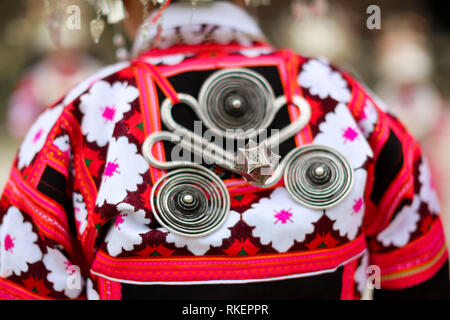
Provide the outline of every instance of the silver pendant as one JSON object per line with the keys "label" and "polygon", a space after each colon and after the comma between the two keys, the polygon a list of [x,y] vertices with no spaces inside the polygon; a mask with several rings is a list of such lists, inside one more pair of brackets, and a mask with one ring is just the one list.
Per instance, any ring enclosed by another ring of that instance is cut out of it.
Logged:
{"label": "silver pendant", "polygon": [[230,209],[230,197],[227,188],[219,177],[210,171],[200,166],[194,165],[190,165],[181,169],[172,171],[158,181],[153,187],[151,197],[151,206],[155,217],[160,224],[170,231],[176,234],[188,237],[203,237],[212,233],[222,226],[228,216]]}
{"label": "silver pendant", "polygon": [[299,109],[300,117],[280,131],[278,135],[261,141],[259,145],[251,140],[261,130],[268,128],[278,111],[288,103],[285,96],[275,98],[271,88],[267,82],[261,75],[246,69],[227,69],[216,72],[206,81],[201,90],[198,101],[190,95],[179,93],[178,97],[180,101],[191,107],[206,126],[221,136],[229,138],[226,130],[232,128],[244,128],[241,132],[234,135],[233,139],[250,139],[249,144],[244,148],[239,149],[237,154],[226,150],[178,124],[172,116],[173,105],[169,99],[164,100],[161,109],[161,120],[170,131],[156,132],[147,137],[142,148],[142,153],[151,166],[171,171],[157,182],[152,190],[151,203],[152,209],[158,222],[172,232],[189,237],[202,237],[214,232],[223,224],[230,208],[230,198],[227,188],[217,175],[201,166],[188,161],[173,161],[165,162],[157,160],[151,151],[155,143],[162,141],[169,141],[225,169],[242,175],[251,183],[261,187],[273,187],[284,177],[286,189],[293,199],[306,207],[321,210],[335,206],[347,197],[353,186],[353,170],[347,160],[338,151],[326,146],[310,145],[293,149],[279,163],[279,156],[273,153],[272,149],[296,134],[309,122],[312,110],[306,100],[298,96],[293,97],[293,104]]}
{"label": "silver pendant", "polygon": [[[191,107],[205,126],[218,136],[236,140],[253,139],[267,129],[281,108],[287,105],[287,99],[284,95],[276,98],[268,82],[259,74],[250,70],[243,68],[239,69],[225,69],[216,72],[208,78],[201,88],[198,100],[187,94],[179,93],[178,97],[181,102]],[[143,154],[152,166],[163,169],[170,169],[179,168],[188,163],[181,161],[161,162],[154,158],[150,151],[153,145],[160,141],[168,141],[178,144],[184,149],[222,167],[245,177],[251,182],[259,186],[266,186],[265,182],[273,178],[272,174],[277,165],[279,156],[271,152],[282,143],[298,133],[309,121],[311,114],[311,109],[307,101],[299,96],[293,96],[293,103],[299,110],[299,118],[281,130],[277,134],[265,139],[260,138],[260,145],[250,146],[241,150],[237,155],[207,140],[201,136],[185,128],[176,122],[172,116],[173,104],[169,98],[164,101],[161,108],[161,120],[171,132],[158,132],[151,135],[147,138],[143,146]],[[255,164],[254,158],[259,159]],[[243,129],[236,131],[230,129]],[[282,172],[277,178],[281,178]]]}
{"label": "silver pendant", "polygon": [[257,184],[263,186],[272,175],[274,170],[278,164],[278,162],[281,157],[273,152],[268,145],[264,142],[258,145],[254,141],[250,140],[246,147],[239,149],[236,158],[234,169],[239,172],[249,181]]}
{"label": "silver pendant", "polygon": [[105,29],[105,21],[100,18],[96,18],[90,22],[90,29],[91,35],[95,43],[98,44],[103,33]]}
{"label": "silver pendant", "polygon": [[194,106],[197,114],[208,128],[217,130],[218,134],[225,134],[229,129],[234,130],[239,129],[241,132],[231,133],[228,137],[235,138],[244,138],[249,139],[253,138],[258,134],[258,130],[263,130],[267,128],[273,120],[277,111],[281,106],[275,104],[275,97],[272,89],[266,79],[252,70],[240,68],[241,69],[226,69],[213,73],[205,82],[200,91],[198,105]]}
{"label": "silver pendant", "polygon": [[295,149],[288,155],[284,172],[284,178],[285,186],[291,197],[299,203],[309,208],[321,210],[333,207],[337,205],[347,197],[353,186],[354,180],[354,175],[353,170],[346,158],[336,150],[329,147],[316,145],[311,145]]}

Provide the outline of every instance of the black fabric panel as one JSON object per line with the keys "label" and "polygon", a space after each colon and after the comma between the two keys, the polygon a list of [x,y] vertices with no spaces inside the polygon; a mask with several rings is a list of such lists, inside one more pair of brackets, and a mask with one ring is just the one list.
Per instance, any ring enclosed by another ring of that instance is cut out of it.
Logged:
{"label": "black fabric panel", "polygon": [[[203,84],[210,75],[217,71],[223,69],[216,69],[214,70],[188,71],[168,78],[169,81],[174,88],[176,92],[181,93],[186,93],[192,96],[197,99],[201,88]],[[263,66],[259,67],[243,67],[252,70],[260,74],[268,81],[272,88],[276,97],[281,96],[284,92],[280,76],[279,75],[278,68],[275,66]]]}
{"label": "black fabric panel", "polygon": [[[198,97],[201,87],[207,78],[212,74],[220,69],[214,70],[190,71],[167,78],[171,84],[178,93],[186,93],[198,99]],[[262,75],[270,84],[276,97],[284,94],[283,87],[277,66],[262,66],[260,67],[247,67],[250,69]],[[191,108],[183,104],[180,104],[174,107],[173,116],[175,121],[189,130],[193,131],[194,127],[194,121],[200,121]],[[289,112],[287,108],[282,108],[269,127],[269,137],[272,129],[281,129],[290,124]],[[282,157],[286,155],[292,149],[296,148],[295,139],[293,137],[279,146],[279,152]],[[170,143],[163,143],[168,160],[170,160],[170,155],[174,146]],[[157,88],[158,95],[161,105],[166,98],[160,88]],[[163,123],[162,130],[167,130]],[[203,132],[209,128],[203,127]],[[221,145],[227,145],[224,141]]]}
{"label": "black fabric panel", "polygon": [[402,290],[384,290],[382,289],[374,291],[374,300],[392,300],[396,299],[401,300],[448,300],[450,297],[449,265],[447,261],[444,266],[436,273],[434,277],[416,286]]}
{"label": "black fabric panel", "polygon": [[59,203],[65,210],[66,214],[68,218],[69,227],[72,234],[76,234],[76,228],[72,201],[67,196],[67,184],[66,177],[62,174],[56,170],[49,166],[47,166],[45,170],[37,187],[38,191]]}
{"label": "black fabric panel", "polygon": [[382,150],[375,165],[375,169],[374,176],[376,177],[371,195],[371,199],[375,204],[379,203],[383,195],[402,168],[404,163],[404,157],[401,142],[391,129],[389,137]]}
{"label": "black fabric panel", "polygon": [[285,280],[242,284],[188,285],[138,285],[122,284],[122,299],[125,300],[339,300],[341,291],[343,267],[340,267],[334,272],[303,278]]}

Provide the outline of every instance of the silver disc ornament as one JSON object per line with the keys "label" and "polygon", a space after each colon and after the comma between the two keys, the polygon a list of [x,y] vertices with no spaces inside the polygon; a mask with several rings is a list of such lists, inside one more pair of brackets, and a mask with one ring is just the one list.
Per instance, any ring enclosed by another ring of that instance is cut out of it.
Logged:
{"label": "silver disc ornament", "polygon": [[228,215],[230,208],[230,198],[226,187],[219,177],[210,171],[197,165],[193,165],[178,169],[170,172],[159,180],[152,188],[151,200],[151,206],[156,219],[163,227],[176,234],[188,237],[203,237],[217,230],[225,221]]}
{"label": "silver disc ornament", "polygon": [[330,147],[317,145],[312,145],[299,148],[289,156],[284,174],[285,186],[291,197],[299,203],[313,209],[326,209],[335,206],[347,197],[353,186],[354,182],[354,175],[353,170],[349,163],[342,154]]}
{"label": "silver disc ornament", "polygon": [[204,119],[205,124],[210,128],[217,129],[220,133],[230,129],[242,129],[242,133],[230,134],[236,137],[244,137],[248,138],[257,129],[264,129],[268,127],[273,120],[275,113],[275,99],[273,91],[268,82],[259,74],[248,69],[225,69],[214,73],[207,79],[203,85],[199,95],[199,106]]}

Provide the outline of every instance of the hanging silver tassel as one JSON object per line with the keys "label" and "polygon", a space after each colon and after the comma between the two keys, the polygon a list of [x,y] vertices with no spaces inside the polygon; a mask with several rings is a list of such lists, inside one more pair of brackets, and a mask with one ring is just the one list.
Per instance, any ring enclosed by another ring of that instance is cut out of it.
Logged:
{"label": "hanging silver tassel", "polygon": [[97,15],[95,19],[93,19],[90,23],[90,29],[91,35],[95,43],[98,44],[103,33],[105,28],[105,22],[102,18],[102,6],[103,0],[97,0],[96,3],[96,7]]}
{"label": "hanging silver tassel", "polygon": [[123,0],[104,0],[101,5],[101,8],[103,15],[107,16],[107,22],[110,24],[115,24],[127,18],[127,13],[124,5]]}

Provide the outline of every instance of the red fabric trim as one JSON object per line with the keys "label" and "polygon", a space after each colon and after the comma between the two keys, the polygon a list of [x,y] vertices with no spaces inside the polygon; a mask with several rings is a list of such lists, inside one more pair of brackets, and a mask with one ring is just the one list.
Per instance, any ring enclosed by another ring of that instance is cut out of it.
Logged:
{"label": "red fabric trim", "polygon": [[118,258],[112,257],[102,251],[98,252],[91,271],[111,278],[142,282],[201,281],[224,280],[245,280],[273,278],[332,269],[354,257],[366,249],[364,236],[360,236],[355,240],[337,248],[312,251],[254,256],[248,257],[234,257],[212,256],[172,258]]}
{"label": "red fabric trim", "polygon": [[442,266],[448,258],[448,253],[445,244],[445,238],[443,228],[439,219],[435,221],[432,227],[426,234],[403,247],[394,251],[386,253],[373,253],[370,258],[372,264],[377,265],[381,268],[382,288],[399,289],[409,287],[418,284],[431,278]]}
{"label": "red fabric trim", "polygon": [[100,300],[121,300],[121,284],[118,282],[103,278],[104,277],[98,277],[98,281],[97,281]]}
{"label": "red fabric trim", "polygon": [[358,259],[355,259],[345,265],[342,277],[342,281],[341,300],[354,300],[355,298],[355,284],[354,277],[358,262]]}
{"label": "red fabric trim", "polygon": [[0,278],[0,300],[53,300],[49,298],[41,296],[29,291],[18,285],[6,279]]}

